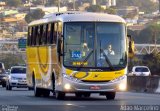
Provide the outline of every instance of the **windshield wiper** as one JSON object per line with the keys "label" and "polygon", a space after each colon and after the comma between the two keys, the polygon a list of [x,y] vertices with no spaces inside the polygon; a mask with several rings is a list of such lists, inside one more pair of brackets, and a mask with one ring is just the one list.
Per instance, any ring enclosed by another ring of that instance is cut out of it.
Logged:
{"label": "windshield wiper", "polygon": [[110,69],[114,71],[114,68],[107,56],[103,49],[100,49],[100,50],[103,54],[105,58],[106,63],[108,63],[108,64],[110,68]]}
{"label": "windshield wiper", "polygon": [[76,70],[80,70],[82,66],[83,68],[84,64],[90,57],[93,52],[93,50],[91,50],[91,53],[90,51],[86,58],[82,61],[80,67]]}

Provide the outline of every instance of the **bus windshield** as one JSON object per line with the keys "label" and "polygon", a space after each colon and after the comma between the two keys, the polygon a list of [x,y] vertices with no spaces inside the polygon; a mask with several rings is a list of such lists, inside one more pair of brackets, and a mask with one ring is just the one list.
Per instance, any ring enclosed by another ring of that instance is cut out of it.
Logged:
{"label": "bus windshield", "polygon": [[108,70],[121,69],[125,67],[126,67],[127,62],[126,49],[125,35],[126,37],[125,30],[125,25],[120,23],[99,22],[69,22],[64,24],[64,66],[68,67],[81,68],[88,68],[86,67],[92,68],[96,68],[100,69],[102,68]]}

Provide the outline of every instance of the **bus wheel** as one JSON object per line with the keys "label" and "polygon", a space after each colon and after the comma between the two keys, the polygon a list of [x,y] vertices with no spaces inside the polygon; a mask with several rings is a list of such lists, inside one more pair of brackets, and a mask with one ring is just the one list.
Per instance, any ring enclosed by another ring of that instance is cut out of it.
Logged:
{"label": "bus wheel", "polygon": [[84,97],[90,97],[91,93],[84,93],[84,95],[83,93]]}
{"label": "bus wheel", "polygon": [[75,96],[79,98],[82,97],[82,93],[78,92],[74,94],[77,95]]}
{"label": "bus wheel", "polygon": [[114,100],[115,98],[116,92],[107,92],[106,95],[107,100]]}
{"label": "bus wheel", "polygon": [[42,92],[40,88],[37,88],[35,85],[34,90],[34,96],[36,97],[40,97],[42,93],[40,92]]}
{"label": "bus wheel", "polygon": [[61,100],[63,100],[65,97],[65,93],[63,92],[58,92],[60,91],[56,92],[55,91],[55,95],[56,99]]}
{"label": "bus wheel", "polygon": [[52,75],[52,91],[54,97],[55,95],[55,81],[54,72]]}
{"label": "bus wheel", "polygon": [[43,89],[42,92],[44,97],[49,97],[50,93],[50,90]]}
{"label": "bus wheel", "polygon": [[36,81],[34,76],[33,74],[32,80],[34,91],[34,96],[36,97],[40,97],[42,93],[40,88],[37,88],[36,86],[36,82],[34,81]]}

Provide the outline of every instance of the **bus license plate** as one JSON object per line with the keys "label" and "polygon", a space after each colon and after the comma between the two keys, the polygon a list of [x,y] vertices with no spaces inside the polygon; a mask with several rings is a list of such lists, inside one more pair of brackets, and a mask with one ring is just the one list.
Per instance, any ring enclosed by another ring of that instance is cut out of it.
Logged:
{"label": "bus license plate", "polygon": [[91,86],[90,89],[93,90],[100,90],[101,89],[100,86]]}

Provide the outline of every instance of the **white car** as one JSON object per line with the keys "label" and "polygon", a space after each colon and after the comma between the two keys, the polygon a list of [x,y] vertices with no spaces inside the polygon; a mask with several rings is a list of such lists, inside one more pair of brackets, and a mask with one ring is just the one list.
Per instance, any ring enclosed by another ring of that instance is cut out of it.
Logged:
{"label": "white car", "polygon": [[26,72],[26,67],[22,66],[13,66],[13,68],[12,66],[6,82],[6,90],[12,90],[12,87],[18,87],[16,88],[23,87],[27,87]]}
{"label": "white car", "polygon": [[131,76],[150,76],[151,74],[151,73],[148,67],[146,66],[135,66],[132,68],[132,72],[128,75]]}

